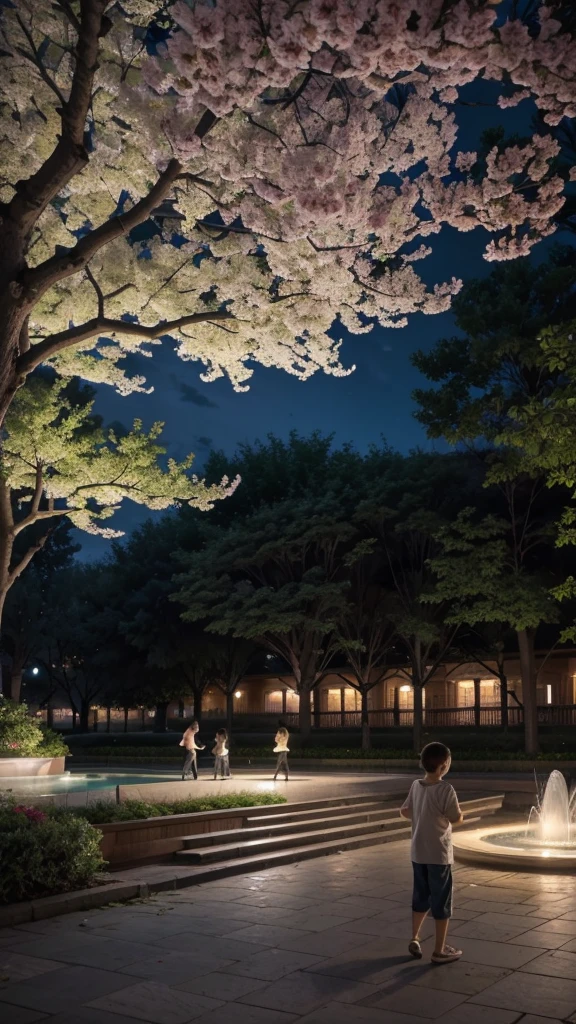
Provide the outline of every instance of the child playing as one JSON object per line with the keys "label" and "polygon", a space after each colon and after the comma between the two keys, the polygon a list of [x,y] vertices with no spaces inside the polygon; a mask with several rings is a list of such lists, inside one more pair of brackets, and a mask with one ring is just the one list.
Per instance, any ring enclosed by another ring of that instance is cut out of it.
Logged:
{"label": "child playing", "polygon": [[284,727],[280,725],[275,737],[275,744],[274,753],[278,754],[274,780],[275,782],[281,769],[285,775],[285,782],[289,777],[288,760],[289,746],[288,748],[289,735],[288,730]]}
{"label": "child playing", "polygon": [[452,877],[451,866],[453,862],[452,827],[463,823],[463,817],[454,788],[443,780],[451,765],[451,752],[443,743],[433,742],[425,746],[421,755],[421,764],[426,776],[413,783],[407,798],[400,810],[401,815],[412,822],[411,858],[413,863],[414,883],[412,905],[412,938],[408,948],[412,956],[419,959],[423,956],[418,933],[430,910],[435,921],[435,944],[431,959],[433,963],[450,963],[462,957],[462,951],[445,944],[452,910]]}
{"label": "child playing", "polygon": [[223,728],[216,731],[215,741],[215,745],[211,752],[215,757],[214,776],[215,781],[220,770],[221,779],[230,778],[229,756],[227,731]]}
{"label": "child playing", "polygon": [[186,756],[182,772],[182,780],[187,781],[193,776],[194,780],[198,780],[197,759],[197,751],[205,749],[206,747],[196,742],[196,737],[199,730],[199,723],[194,719],[184,733],[179,745],[186,748]]}

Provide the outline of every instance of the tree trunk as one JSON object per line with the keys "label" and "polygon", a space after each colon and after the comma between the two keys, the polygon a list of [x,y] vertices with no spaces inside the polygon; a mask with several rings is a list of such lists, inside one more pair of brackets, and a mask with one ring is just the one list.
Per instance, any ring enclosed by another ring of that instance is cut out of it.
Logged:
{"label": "tree trunk", "polygon": [[106,709],[106,732],[110,734],[111,728],[111,708],[108,706]]}
{"label": "tree trunk", "polygon": [[89,713],[90,707],[88,702],[82,700],[80,708],[80,731],[83,733],[89,731]]}
{"label": "tree trunk", "polygon": [[22,678],[23,674],[22,669],[10,672],[9,682],[10,694],[10,699],[15,702],[19,703],[21,699]]}
{"label": "tree trunk", "polygon": [[418,754],[422,747],[423,725],[423,687],[419,684],[413,683],[414,706],[413,719],[413,748]]}
{"label": "tree trunk", "polygon": [[72,728],[74,732],[76,729],[77,717],[78,717],[77,713],[76,708],[72,707]]}
{"label": "tree trunk", "polygon": [[369,715],[368,704],[368,691],[365,687],[361,687],[361,717],[362,739],[362,750],[369,750],[371,744]]}
{"label": "tree trunk", "polygon": [[501,673],[499,676],[500,690],[501,727],[504,732],[508,731],[509,722],[508,705],[508,691],[507,678],[505,674]]}
{"label": "tree trunk", "polygon": [[304,739],[310,736],[312,724],[311,709],[311,690],[307,688],[300,691],[299,710],[299,728],[301,737]]}
{"label": "tree trunk", "polygon": [[169,701],[163,701],[158,703],[157,704],[155,709],[154,728],[153,732],[157,733],[166,732],[167,726],[167,713],[169,705]]}
{"label": "tree trunk", "polygon": [[536,676],[534,653],[534,632],[526,629],[517,631],[519,649],[524,715],[525,751],[529,754],[537,754],[539,749],[537,703]]}
{"label": "tree trunk", "polygon": [[52,729],[54,724],[54,709],[52,705],[48,702],[46,709],[47,717],[47,721],[46,723],[48,728]]}
{"label": "tree trunk", "polygon": [[128,706],[123,708],[124,716],[124,722],[123,729],[124,733],[128,733],[128,722],[129,710]]}
{"label": "tree trunk", "polygon": [[199,688],[197,689],[193,688],[193,703],[194,701],[193,715],[194,719],[200,724],[202,720],[203,704],[203,688]]}
{"label": "tree trunk", "polygon": [[226,691],[226,725],[229,738],[232,732],[234,702],[234,691]]}
{"label": "tree trunk", "polygon": [[183,719],[185,715],[185,706],[183,700],[179,700],[178,705],[178,711],[179,717]]}

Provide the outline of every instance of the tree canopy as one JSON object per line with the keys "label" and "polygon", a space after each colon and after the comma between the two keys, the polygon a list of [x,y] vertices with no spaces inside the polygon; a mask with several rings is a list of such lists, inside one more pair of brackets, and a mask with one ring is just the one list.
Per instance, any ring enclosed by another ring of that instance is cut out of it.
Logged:
{"label": "tree canopy", "polygon": [[[141,377],[125,378],[121,358],[171,336],[181,356],[201,363],[205,381],[227,374],[235,388],[245,390],[255,361],[306,378],[318,370],[341,376],[352,368],[340,363],[340,344],[329,328],[365,333],[374,325],[403,326],[409,313],[446,311],[461,282],[453,279],[428,288],[414,266],[432,251],[422,242],[447,225],[466,232],[481,226],[489,235],[486,258],[499,261],[527,253],[550,229],[563,201],[564,178],[553,169],[560,148],[550,129],[574,114],[575,44],[559,3],[540,4],[526,23],[505,5],[478,0],[416,0],[408,8],[388,0],[317,2],[218,0],[215,4],[170,2],[160,10],[149,0],[39,0],[19,0],[2,8],[1,84],[4,115],[1,139],[0,330],[0,420],[28,374],[48,360],[63,374],[110,382],[125,392],[146,387]],[[522,145],[493,147],[476,175],[477,153],[458,151],[456,111],[461,91],[482,78],[494,81],[503,111],[529,97],[543,117],[541,128]],[[133,232],[152,218],[152,228],[138,239]]]}

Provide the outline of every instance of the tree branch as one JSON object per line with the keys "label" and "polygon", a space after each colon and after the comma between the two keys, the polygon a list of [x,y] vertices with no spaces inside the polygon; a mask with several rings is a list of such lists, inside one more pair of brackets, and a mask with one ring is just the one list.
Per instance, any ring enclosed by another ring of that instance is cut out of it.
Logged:
{"label": "tree branch", "polygon": [[97,298],[98,310],[98,318],[104,318],[104,295],[89,266],[86,266],[86,275],[95,290]]}
{"label": "tree branch", "polygon": [[115,239],[127,234],[134,228],[147,219],[157,205],[164,199],[181,170],[181,164],[173,158],[146,196],[125,213],[113,217],[81,238],[73,247],[64,254],[56,254],[41,264],[25,273],[23,283],[25,290],[35,301],[56,282],[71,276],[86,268],[91,258],[101,249]]}
{"label": "tree branch", "polygon": [[14,536],[16,536],[29,526],[39,521],[56,517],[60,517],[68,515],[70,512],[75,510],[68,507],[64,509],[54,509],[39,511],[32,517],[30,514],[18,523],[16,525],[14,529]]}
{"label": "tree branch", "polygon": [[32,545],[17,565],[11,571],[8,576],[7,589],[11,587],[35,556],[44,546],[48,538],[52,532],[50,529],[43,537],[38,540],[36,544]]}
{"label": "tree branch", "polygon": [[76,49],[76,62],[69,96],[61,110],[61,134],[53,151],[35,174],[16,183],[15,194],[8,205],[7,219],[17,222],[26,237],[50,201],[56,196],[72,177],[89,162],[84,143],[84,129],[91,98],[94,76],[96,71],[100,37],[108,31],[109,23],[104,14],[108,0],[82,0],[80,22],[76,19],[78,34]]}
{"label": "tree branch", "polygon": [[140,338],[144,340],[153,340],[191,324],[230,319],[234,319],[233,315],[225,309],[192,314],[170,321],[164,321],[149,327],[128,321],[108,319],[104,317],[96,317],[85,323],[48,337],[34,346],[16,361],[16,370],[19,375],[27,375],[38,366],[64,349],[96,336],[122,334]]}

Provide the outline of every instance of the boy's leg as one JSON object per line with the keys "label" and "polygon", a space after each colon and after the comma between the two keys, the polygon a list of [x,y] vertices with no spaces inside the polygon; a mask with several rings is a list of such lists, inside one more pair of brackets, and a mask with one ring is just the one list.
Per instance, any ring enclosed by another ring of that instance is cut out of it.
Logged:
{"label": "boy's leg", "polygon": [[194,780],[198,780],[197,757],[196,751],[192,751],[192,756],[191,767],[194,779]]}
{"label": "boy's leg", "polygon": [[436,963],[447,963],[455,961],[461,957],[462,951],[447,945],[446,941],[452,909],[452,878],[451,865],[429,865],[429,876],[431,895],[431,907],[433,916],[435,920],[435,945],[431,960]]}
{"label": "boy's leg", "polygon": [[419,912],[413,911],[412,914],[412,939],[419,942],[420,934],[420,930],[424,921],[428,915],[428,911]]}
{"label": "boy's leg", "polygon": [[281,765],[281,754],[278,754],[277,757],[276,767],[274,777],[273,776],[274,781],[276,781]]}
{"label": "boy's leg", "polygon": [[435,919],[435,939],[434,954],[438,955],[443,953],[445,948],[449,924],[449,918],[445,918],[443,919]]}
{"label": "boy's leg", "polygon": [[412,939],[409,945],[409,951],[415,958],[421,958],[422,954],[419,939],[420,930],[430,908],[430,891],[428,877],[428,865],[413,863],[413,871],[414,879],[412,903]]}

